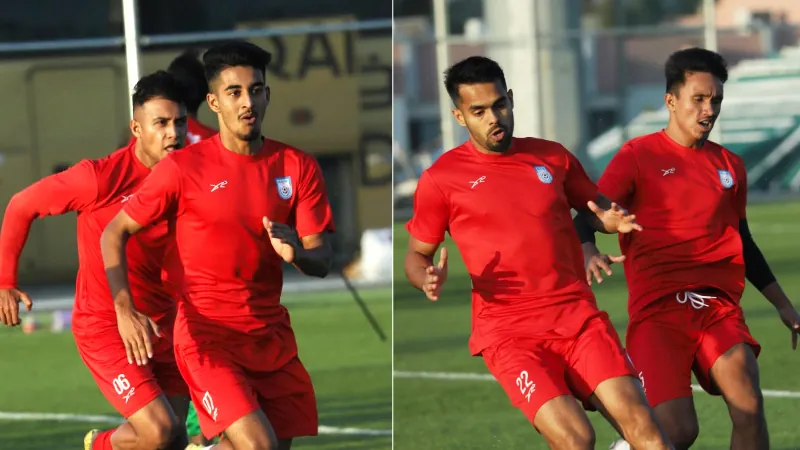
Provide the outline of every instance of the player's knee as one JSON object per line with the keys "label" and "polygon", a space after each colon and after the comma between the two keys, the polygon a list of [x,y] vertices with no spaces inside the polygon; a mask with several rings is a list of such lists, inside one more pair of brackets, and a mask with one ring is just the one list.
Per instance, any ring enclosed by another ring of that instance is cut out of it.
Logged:
{"label": "player's knee", "polygon": [[172,448],[171,445],[175,440],[185,432],[178,422],[174,419],[168,416],[155,418],[149,422],[146,426],[136,430],[140,441],[144,441],[154,448]]}
{"label": "player's knee", "polygon": [[279,448],[278,440],[265,433],[259,433],[246,436],[236,441],[234,446],[236,450],[278,450]]}
{"label": "player's knee", "polygon": [[669,439],[676,449],[689,449],[695,442],[699,435],[699,425],[697,421],[693,420],[679,420],[667,421],[661,424]]}
{"label": "player's knee", "polygon": [[596,438],[595,433],[591,426],[587,424],[575,424],[557,430],[547,439],[551,444],[555,448],[573,450],[586,450],[595,448]]}
{"label": "player's knee", "polygon": [[764,421],[763,406],[760,397],[756,397],[743,401],[739,402],[734,406],[729,404],[729,411],[733,426],[740,429],[749,428],[755,429],[759,428]]}
{"label": "player's knee", "polygon": [[589,427],[574,430],[563,438],[563,445],[558,448],[574,450],[595,449],[596,440],[596,436],[593,429]]}

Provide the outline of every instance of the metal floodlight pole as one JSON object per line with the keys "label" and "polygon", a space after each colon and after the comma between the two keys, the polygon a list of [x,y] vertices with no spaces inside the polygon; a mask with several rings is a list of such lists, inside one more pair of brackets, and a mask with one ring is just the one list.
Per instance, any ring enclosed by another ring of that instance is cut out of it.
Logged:
{"label": "metal floodlight pole", "polygon": [[[717,52],[718,49],[716,18],[716,6],[714,0],[703,0],[704,37],[704,45],[707,50]],[[721,131],[719,121],[717,121],[709,136],[709,140],[716,142],[721,144]]]}
{"label": "metal floodlight pole", "polygon": [[433,0],[433,11],[434,27],[436,42],[436,64],[438,75],[437,79],[439,82],[439,104],[443,151],[447,151],[455,147],[454,136],[454,125],[450,105],[451,101],[443,83],[444,79],[444,73],[449,65],[449,45],[447,41],[448,33],[448,23],[447,0]]}
{"label": "metal floodlight pole", "polygon": [[133,114],[133,108],[131,96],[134,87],[140,77],[139,52],[139,38],[138,19],[137,4],[136,0],[122,0],[122,7],[124,27],[124,34],[128,85],[129,89],[127,96],[129,107],[129,114]]}

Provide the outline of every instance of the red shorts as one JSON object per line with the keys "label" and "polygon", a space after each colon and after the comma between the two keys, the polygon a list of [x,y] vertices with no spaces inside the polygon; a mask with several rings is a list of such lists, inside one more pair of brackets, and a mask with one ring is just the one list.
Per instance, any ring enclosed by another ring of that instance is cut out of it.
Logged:
{"label": "red shorts", "polygon": [[588,320],[575,338],[549,339],[536,339],[526,338],[505,340],[482,351],[488,369],[501,384],[514,406],[520,409],[533,424],[537,411],[548,401],[562,395],[572,395],[582,401],[586,409],[593,409],[587,401],[598,385],[605,380],[621,376],[635,376],[635,372],[615,330],[606,313]]}
{"label": "red shorts", "polygon": [[316,399],[310,376],[297,356],[294,336],[291,332],[278,337],[274,335],[260,339],[255,337],[247,344],[226,345],[217,343],[199,343],[184,339],[177,343],[175,350],[181,372],[188,383],[192,399],[196,407],[201,430],[208,439],[217,436],[240,418],[258,409],[265,413],[279,439],[286,439],[303,436],[315,436],[318,432],[318,419]]}
{"label": "red shorts", "polygon": [[700,293],[710,298],[687,298],[685,293],[665,297],[647,308],[645,317],[639,320],[633,318],[628,326],[626,341],[627,350],[643,384],[649,403],[654,407],[663,402],[692,395],[691,378],[692,370],[703,389],[711,395],[719,395],[710,378],[710,371],[716,360],[735,345],[745,343],[751,346],[758,357],[760,346],[750,333],[745,321],[741,308],[722,293],[713,291]]}
{"label": "red shorts", "polygon": [[181,376],[176,363],[172,343],[172,326],[174,318],[157,320],[162,337],[154,337],[154,357],[146,366],[139,366],[128,362],[125,348],[114,320],[105,321],[93,320],[86,326],[79,326],[74,329],[75,342],[79,353],[101,391],[114,408],[126,419],[164,393],[168,396],[188,395],[188,388]]}

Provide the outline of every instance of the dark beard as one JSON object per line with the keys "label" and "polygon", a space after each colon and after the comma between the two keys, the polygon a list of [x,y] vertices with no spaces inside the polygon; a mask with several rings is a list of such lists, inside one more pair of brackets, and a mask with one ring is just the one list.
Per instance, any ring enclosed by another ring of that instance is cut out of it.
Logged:
{"label": "dark beard", "polygon": [[257,141],[257,140],[261,139],[261,134],[260,130],[255,130],[255,129],[250,132],[250,133],[242,135],[239,135],[239,138],[244,141],[251,142]]}
{"label": "dark beard", "polygon": [[504,153],[510,148],[511,138],[507,130],[504,137],[501,141],[493,142],[487,139],[486,146],[489,150],[498,153]]}

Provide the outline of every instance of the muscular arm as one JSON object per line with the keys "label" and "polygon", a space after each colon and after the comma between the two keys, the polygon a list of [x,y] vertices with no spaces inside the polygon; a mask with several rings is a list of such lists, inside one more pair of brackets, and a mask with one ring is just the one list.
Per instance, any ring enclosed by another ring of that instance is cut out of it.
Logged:
{"label": "muscular arm", "polygon": [[0,234],[0,288],[10,289],[17,287],[18,265],[20,256],[28,237],[33,221],[41,217],[58,215],[81,210],[91,205],[96,200],[98,193],[96,174],[90,161],[83,161],[64,171],[44,178],[13,196],[6,209]]}
{"label": "muscular arm", "polygon": [[328,275],[331,267],[332,251],[327,233],[318,233],[312,235],[306,236],[300,239],[303,248],[298,248],[293,265],[301,272],[306,275],[322,278]]}
{"label": "muscular arm", "polygon": [[131,218],[123,209],[115,216],[103,231],[100,244],[105,269],[116,311],[133,309],[133,301],[127,274],[126,246],[129,237],[144,228]]}
{"label": "muscular arm", "polygon": [[433,265],[433,258],[440,244],[430,244],[420,241],[414,237],[410,237],[409,242],[404,261],[404,268],[406,276],[411,285],[421,291],[425,282],[427,274],[427,268]]}

